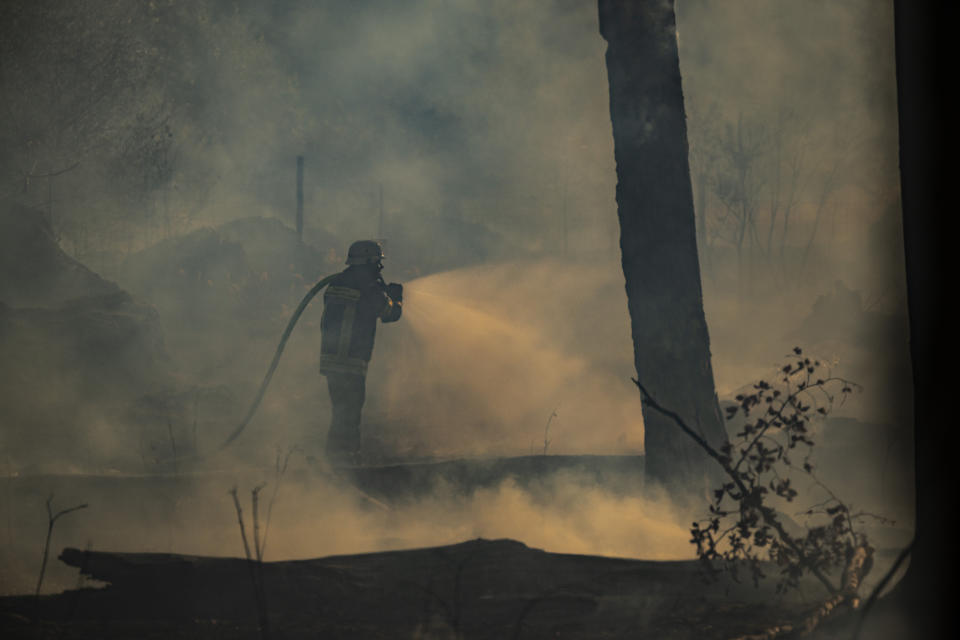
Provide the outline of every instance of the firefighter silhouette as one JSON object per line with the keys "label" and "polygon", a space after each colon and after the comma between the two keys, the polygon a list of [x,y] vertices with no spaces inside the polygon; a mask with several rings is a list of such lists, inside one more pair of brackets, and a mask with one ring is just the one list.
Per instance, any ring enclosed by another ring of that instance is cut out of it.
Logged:
{"label": "firefighter silhouette", "polygon": [[360,422],[365,396],[365,382],[367,367],[372,354],[378,318],[383,323],[398,321],[402,311],[402,285],[395,283],[386,284],[380,274],[384,255],[380,243],[371,240],[353,242],[349,249],[346,262],[348,267],[332,279],[324,294],[324,308],[321,320],[321,338],[320,373],[326,377],[332,405],[332,415],[326,443],[326,457],[333,465],[358,464],[361,446]]}

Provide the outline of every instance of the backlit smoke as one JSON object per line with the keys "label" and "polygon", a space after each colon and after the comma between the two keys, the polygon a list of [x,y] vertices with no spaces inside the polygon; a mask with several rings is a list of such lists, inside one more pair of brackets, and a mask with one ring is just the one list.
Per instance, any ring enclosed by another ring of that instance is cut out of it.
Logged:
{"label": "backlit smoke", "polygon": [[552,261],[483,266],[443,273],[415,280],[407,285],[403,322],[380,330],[378,349],[371,370],[369,422],[374,435],[377,429],[391,430],[380,434],[402,447],[421,448],[441,455],[486,453],[509,454],[547,453],[640,453],[643,435],[639,396],[630,379],[633,364],[622,279],[613,265],[581,265]]}

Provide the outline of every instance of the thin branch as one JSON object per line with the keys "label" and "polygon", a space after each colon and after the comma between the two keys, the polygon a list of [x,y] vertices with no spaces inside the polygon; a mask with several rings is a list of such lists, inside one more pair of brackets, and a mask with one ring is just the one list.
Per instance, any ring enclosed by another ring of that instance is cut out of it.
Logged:
{"label": "thin branch", "polygon": [[245,555],[248,561],[252,560],[252,557],[247,539],[241,505],[237,493],[237,488],[235,485],[229,492],[233,499],[238,519]]}
{"label": "thin branch", "polygon": [[859,520],[863,518],[872,518],[876,520],[881,524],[889,526],[895,525],[896,521],[880,515],[864,511],[860,511],[850,515],[855,520]]}
{"label": "thin branch", "polygon": [[673,411],[665,408],[655,401],[647,390],[638,379],[632,377],[632,380],[641,392],[643,396],[644,403],[663,415],[669,418],[699,445],[703,448],[708,455],[713,458],[720,464],[726,468],[723,460],[720,455],[704,438],[688,427],[681,417]]}
{"label": "thin branch", "polygon": [[281,458],[279,447],[278,447],[275,465],[275,482],[272,494],[268,505],[267,514],[264,526],[263,537],[260,546],[260,553],[261,557],[264,555],[269,531],[273,508],[278,494],[281,482],[280,481],[285,474],[289,464],[290,459],[293,453],[303,450],[299,447],[295,445],[289,448],[285,456]]}
{"label": "thin branch", "polygon": [[68,514],[89,507],[86,503],[65,509],[53,514],[51,504],[54,496],[51,493],[46,502],[46,508],[48,516],[48,525],[42,559],[41,567],[35,592],[35,597],[39,597],[45,574],[45,570],[47,565],[51,538],[55,523],[61,517]]}
{"label": "thin branch", "polygon": [[259,509],[259,492],[266,486],[265,482],[253,488],[251,492],[252,500],[253,523],[254,529],[254,546],[256,557],[258,563],[262,561],[262,548],[260,540]]}
{"label": "thin branch", "polygon": [[80,162],[76,161],[71,165],[59,170],[55,170],[44,174],[35,174],[31,172],[21,172],[21,174],[24,179],[45,178],[51,178],[59,176],[72,171],[80,166]]}
{"label": "thin branch", "polygon": [[548,449],[551,440],[549,440],[549,430],[551,423],[552,419],[557,416],[557,406],[552,412],[548,418],[545,426],[544,433],[544,440],[543,455],[546,456]]}
{"label": "thin branch", "polygon": [[265,597],[262,581],[262,574],[259,570],[263,564],[259,562],[255,562],[251,554],[246,534],[242,511],[237,492],[237,487],[235,486],[228,492],[232,497],[236,511],[249,572],[254,594],[254,598],[258,613],[258,625],[262,640],[269,640],[269,628]]}

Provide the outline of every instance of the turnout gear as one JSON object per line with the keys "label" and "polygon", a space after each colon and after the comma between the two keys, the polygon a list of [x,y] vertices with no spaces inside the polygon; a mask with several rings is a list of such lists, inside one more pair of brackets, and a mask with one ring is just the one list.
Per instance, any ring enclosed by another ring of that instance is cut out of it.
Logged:
{"label": "turnout gear", "polygon": [[[327,457],[337,462],[357,457],[360,447],[360,419],[365,396],[365,377],[369,360],[372,356],[377,320],[387,323],[399,320],[402,312],[402,285],[396,283],[386,284],[379,274],[383,255],[378,242],[362,241],[353,244],[348,255],[348,268],[333,277],[324,295],[324,309],[321,319],[321,350],[319,366],[320,373],[326,376],[332,404],[332,418],[327,440]],[[351,259],[365,261],[351,263]]]}
{"label": "turnout gear", "polygon": [[328,460],[339,462],[354,463],[361,448],[360,426],[362,409],[365,398],[365,377],[361,375],[329,373],[326,375],[328,388],[332,402],[331,422],[327,437],[326,449]]}
{"label": "turnout gear", "polygon": [[336,276],[324,294],[324,310],[321,320],[321,346],[320,369],[322,373],[334,372],[364,375],[373,350],[377,319],[387,323],[397,321],[402,314],[401,289],[398,284],[391,288],[397,295],[396,299],[387,293],[391,287],[365,264],[350,267]]}

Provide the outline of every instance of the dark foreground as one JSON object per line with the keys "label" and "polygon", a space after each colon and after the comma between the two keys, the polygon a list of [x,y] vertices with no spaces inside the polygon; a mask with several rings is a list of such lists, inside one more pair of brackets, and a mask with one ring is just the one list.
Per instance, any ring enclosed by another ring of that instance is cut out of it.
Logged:
{"label": "dark foreground", "polygon": [[[269,638],[729,638],[799,618],[813,604],[797,598],[777,600],[767,592],[726,581],[705,585],[694,562],[659,562],[547,553],[515,541],[479,539],[451,546],[262,564]],[[241,559],[155,554],[128,554],[80,551],[68,548],[59,556],[62,561],[109,585],[101,589],[81,589],[50,596],[0,598],[0,636],[7,638],[261,638],[249,563]]]}

